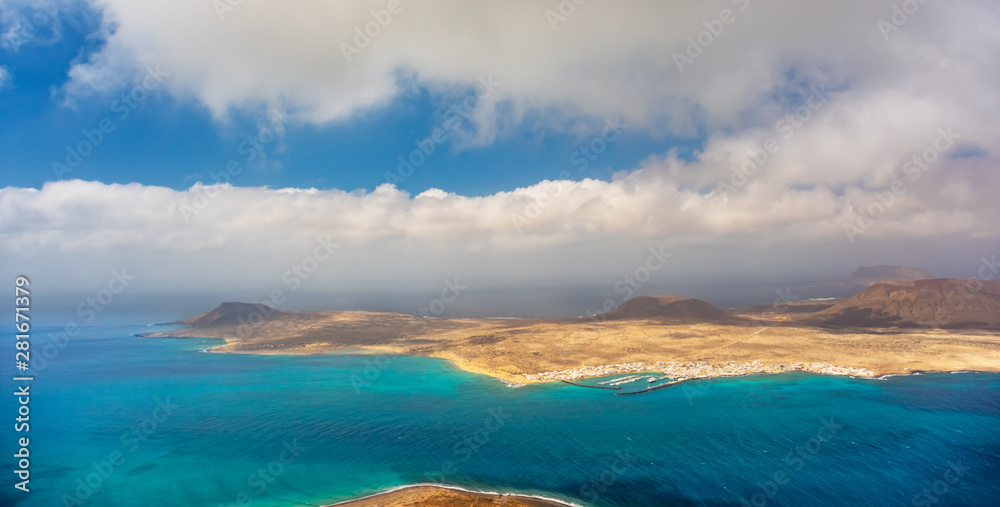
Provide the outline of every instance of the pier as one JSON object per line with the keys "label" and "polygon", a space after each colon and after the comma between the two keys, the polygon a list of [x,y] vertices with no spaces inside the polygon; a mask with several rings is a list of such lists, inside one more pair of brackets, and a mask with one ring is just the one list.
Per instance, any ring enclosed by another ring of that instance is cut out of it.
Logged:
{"label": "pier", "polygon": [[647,387],[646,389],[638,391],[627,392],[623,392],[615,393],[617,395],[630,395],[647,393],[653,391],[671,386],[690,379],[676,379],[678,380],[673,380],[667,383],[651,387]]}
{"label": "pier", "polygon": [[601,389],[612,390],[621,390],[621,387],[613,387],[594,385],[588,385],[580,384],[565,380],[559,380],[562,382],[572,385],[581,387]]}

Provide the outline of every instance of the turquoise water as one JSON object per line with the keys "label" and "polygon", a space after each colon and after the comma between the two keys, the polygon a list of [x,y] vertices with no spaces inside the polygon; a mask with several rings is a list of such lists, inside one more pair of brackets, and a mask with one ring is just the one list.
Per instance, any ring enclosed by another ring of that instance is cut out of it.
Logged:
{"label": "turquoise water", "polygon": [[[414,357],[383,358],[357,355],[253,356],[201,353],[213,340],[140,339],[129,335],[150,330],[147,326],[91,327],[65,347],[31,386],[32,492],[26,495],[5,484],[0,504],[25,506],[74,505],[117,506],[319,505],[409,483],[440,482],[469,488],[539,494],[587,505],[998,505],[1000,493],[1000,374],[941,374],[869,380],[790,374],[724,379],[681,385],[638,396],[616,396],[609,391],[554,384],[513,389],[492,379],[459,371],[445,361]],[[12,456],[15,436],[7,423],[3,447]],[[2,417],[12,420],[15,408],[7,397]],[[39,346],[46,330],[38,328]],[[963,471],[957,477],[948,463]]]}

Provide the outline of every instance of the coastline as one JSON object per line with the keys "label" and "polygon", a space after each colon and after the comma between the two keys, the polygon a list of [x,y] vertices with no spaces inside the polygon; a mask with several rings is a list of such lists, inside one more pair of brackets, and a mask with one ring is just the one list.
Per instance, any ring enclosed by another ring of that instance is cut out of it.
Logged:
{"label": "coastline", "polygon": [[[672,378],[668,385],[672,386],[691,381],[721,378],[734,378],[755,375],[776,375],[784,373],[800,372],[818,375],[827,376],[874,380],[885,380],[892,377],[907,377],[938,373],[947,374],[970,373],[987,373],[1000,374],[1000,370],[972,370],[968,369],[950,370],[914,370],[884,373],[858,374],[826,372],[808,369],[788,369],[777,371],[750,371],[733,374],[724,374],[720,373],[708,375],[677,378]],[[485,368],[477,368],[470,365],[465,361],[457,360],[450,357],[410,354],[403,352],[389,351],[395,354],[412,357],[432,357],[449,361],[458,369],[467,372],[487,376],[511,386],[522,386],[532,384],[573,383],[561,378],[538,379],[538,375],[531,375],[532,378],[516,378]],[[653,369],[642,369],[631,371],[622,371],[618,373],[605,373],[573,377],[572,380],[582,380],[602,378],[613,375],[626,374],[662,374],[663,370]],[[864,368],[848,367],[836,367],[839,368],[865,370]],[[601,368],[605,366],[585,366],[579,368]]]}
{"label": "coastline", "polygon": [[382,507],[410,505],[420,505],[407,502],[420,501],[432,497],[436,500],[463,502],[472,499],[492,500],[491,504],[502,498],[503,503],[512,507],[584,507],[580,505],[549,497],[516,493],[507,493],[495,491],[484,491],[472,490],[455,486],[427,483],[419,483],[395,487],[374,494],[330,504],[325,504],[320,507]]}
{"label": "coastline", "polygon": [[224,343],[208,346],[208,352],[274,355],[325,354],[394,354],[445,359],[461,371],[484,375],[514,385],[563,380],[575,380],[619,374],[648,372],[678,380],[801,371],[868,378],[916,372],[1000,371],[1000,335],[984,330],[834,329],[792,324],[760,327],[713,323],[675,324],[645,319],[592,322],[483,319],[434,320],[430,323],[407,316],[366,312],[298,312],[268,320],[250,328],[230,324],[142,333],[142,337],[222,339]]}
{"label": "coastline", "polygon": [[[694,380],[797,372],[877,380],[928,373],[1000,372],[1000,336],[982,332],[861,332],[849,329],[840,333],[800,327],[775,327],[744,334],[735,326],[665,326],[642,322],[625,327],[615,322],[590,325],[586,328],[529,330],[530,334],[494,337],[462,329],[423,334],[412,341],[363,342],[346,332],[339,336],[323,332],[304,333],[298,329],[265,324],[250,336],[231,328],[190,329],[140,335],[150,337],[223,339],[206,350],[213,353],[273,355],[315,355],[319,354],[420,356],[446,360],[455,369],[505,382],[510,387],[531,384],[637,374],[638,380],[631,380],[644,389],[616,394],[638,394]],[[580,507],[573,503],[545,496],[470,490],[458,487],[422,483],[395,487],[354,499],[322,504],[326,507],[349,507],[484,506],[502,504],[511,507]],[[643,377],[671,378],[668,383],[653,385]],[[588,333],[596,343],[582,344],[579,335]]]}
{"label": "coastline", "polygon": [[[155,336],[151,333],[136,335],[142,337],[181,339],[191,338],[222,339],[225,343],[207,348],[201,352],[215,353],[266,355],[316,355],[321,354],[376,355],[381,353],[414,357],[428,357],[445,360],[461,371],[487,376],[513,387],[525,385],[564,382],[568,380],[584,380],[622,374],[664,373],[663,365],[636,363],[634,369],[621,364],[581,366],[560,371],[541,372],[534,374],[515,374],[484,367],[478,367],[460,356],[445,352],[417,354],[403,347],[383,346],[352,347],[344,349],[307,347],[272,350],[231,350],[226,348],[229,342],[226,338],[166,336]],[[747,371],[729,372],[716,371],[701,375],[671,377],[670,386],[690,381],[753,375],[769,375],[799,371],[813,374],[877,380],[884,380],[891,377],[918,375],[928,373],[1000,373],[1000,369],[926,369],[890,368],[881,372],[855,366],[837,366],[824,362],[795,362],[790,365],[785,363],[768,364],[764,367]],[[669,366],[688,363],[714,368],[702,361],[662,362]],[[747,364],[758,363],[763,365],[763,361],[755,360],[743,362]],[[807,365],[803,368],[793,367],[797,364]]]}

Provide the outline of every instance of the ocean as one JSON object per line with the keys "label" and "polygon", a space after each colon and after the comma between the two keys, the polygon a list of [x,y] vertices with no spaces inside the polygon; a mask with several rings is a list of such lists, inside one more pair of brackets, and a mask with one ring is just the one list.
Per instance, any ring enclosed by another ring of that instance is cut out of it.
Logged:
{"label": "ocean", "polygon": [[[408,484],[436,482],[470,489],[534,494],[592,506],[934,505],[995,506],[1000,498],[1000,375],[979,373],[933,374],[870,380],[797,373],[718,379],[683,384],[633,397],[558,383],[513,388],[492,378],[460,371],[447,361],[420,357],[335,354],[303,356],[213,354],[201,352],[219,341],[138,338],[135,334],[160,329],[108,317],[63,345],[31,381],[30,432],[13,433],[17,398],[5,397],[3,448],[10,468],[18,436],[30,436],[31,493],[14,490],[10,471],[0,501],[6,506],[318,506]],[[37,359],[55,328],[35,327],[33,344]],[[7,376],[8,392],[16,389]]]}

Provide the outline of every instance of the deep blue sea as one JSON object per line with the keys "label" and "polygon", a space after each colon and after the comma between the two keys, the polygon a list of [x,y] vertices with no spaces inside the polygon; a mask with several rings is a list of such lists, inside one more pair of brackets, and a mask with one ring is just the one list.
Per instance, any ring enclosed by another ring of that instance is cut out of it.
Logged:
{"label": "deep blue sea", "polygon": [[[551,384],[513,388],[490,378],[460,371],[448,362],[428,358],[353,355],[265,356],[202,353],[216,341],[137,338],[133,334],[161,329],[134,325],[87,327],[34,376],[30,409],[31,493],[25,494],[12,487],[16,399],[7,395],[3,404],[5,468],[0,504],[23,506],[317,506],[411,483],[439,482],[472,489],[544,495],[584,505],[607,506],[841,505],[1000,506],[1000,374],[934,374],[873,380],[793,374],[722,379],[680,385],[637,396],[616,396],[610,391]],[[34,328],[37,353],[52,329]],[[15,389],[7,375],[4,381],[9,393]]]}

